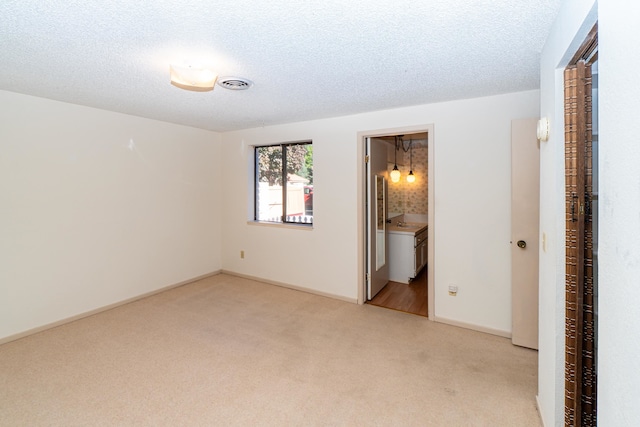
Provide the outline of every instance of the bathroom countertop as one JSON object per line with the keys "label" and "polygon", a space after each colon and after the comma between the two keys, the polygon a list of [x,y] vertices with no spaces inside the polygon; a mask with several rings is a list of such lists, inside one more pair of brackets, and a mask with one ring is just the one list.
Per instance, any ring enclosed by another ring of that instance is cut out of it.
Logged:
{"label": "bathroom countertop", "polygon": [[388,232],[394,234],[400,234],[416,236],[422,232],[428,229],[428,223],[405,223],[407,224],[400,227],[393,225],[389,225],[387,228]]}

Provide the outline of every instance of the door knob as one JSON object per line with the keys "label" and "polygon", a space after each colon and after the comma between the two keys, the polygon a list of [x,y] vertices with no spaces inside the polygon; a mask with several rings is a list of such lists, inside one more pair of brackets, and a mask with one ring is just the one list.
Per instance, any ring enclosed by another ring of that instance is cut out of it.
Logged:
{"label": "door knob", "polygon": [[524,240],[520,240],[517,242],[517,246],[520,248],[524,248],[522,249],[526,248],[526,242]]}

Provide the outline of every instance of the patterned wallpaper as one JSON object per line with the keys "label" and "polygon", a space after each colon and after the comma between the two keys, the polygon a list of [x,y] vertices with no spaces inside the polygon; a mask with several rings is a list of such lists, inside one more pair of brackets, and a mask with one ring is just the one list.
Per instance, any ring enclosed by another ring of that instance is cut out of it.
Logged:
{"label": "patterned wallpaper", "polygon": [[[413,171],[416,179],[413,183],[409,183],[405,180],[410,170],[409,153],[403,153],[402,149],[398,153],[398,162],[405,165],[397,165],[401,173],[401,178],[398,183],[394,183],[389,180],[388,203],[388,211],[393,212],[407,214],[428,214],[428,191],[427,170],[428,148],[425,146],[413,148]],[[392,172],[393,164],[388,164],[388,172]],[[404,161],[400,162],[400,154],[404,154]]]}

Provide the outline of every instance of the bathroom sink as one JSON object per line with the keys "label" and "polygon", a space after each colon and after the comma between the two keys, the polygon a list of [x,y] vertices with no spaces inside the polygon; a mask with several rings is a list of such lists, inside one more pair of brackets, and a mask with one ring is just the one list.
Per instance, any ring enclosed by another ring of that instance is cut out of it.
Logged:
{"label": "bathroom sink", "polygon": [[427,223],[404,223],[400,224],[397,224],[389,226],[389,231],[392,232],[412,233],[417,232],[422,229],[426,227]]}
{"label": "bathroom sink", "polygon": [[424,226],[424,224],[418,224],[408,223],[404,223],[406,224],[398,225],[397,226],[398,228],[409,229],[415,229],[420,228]]}

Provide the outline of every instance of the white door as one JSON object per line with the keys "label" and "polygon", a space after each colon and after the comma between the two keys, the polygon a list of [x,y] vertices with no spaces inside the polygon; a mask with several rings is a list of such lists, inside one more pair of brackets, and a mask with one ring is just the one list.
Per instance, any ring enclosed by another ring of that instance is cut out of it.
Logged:
{"label": "white door", "polygon": [[512,206],[511,249],[512,271],[512,340],[513,344],[534,349],[538,349],[538,293],[539,223],[539,145],[536,135],[537,118],[512,120],[511,162]]}
{"label": "white door", "polygon": [[366,152],[369,160],[366,167],[367,179],[367,270],[367,299],[371,300],[389,281],[388,251],[387,216],[387,143],[381,140],[367,138],[366,145]]}

